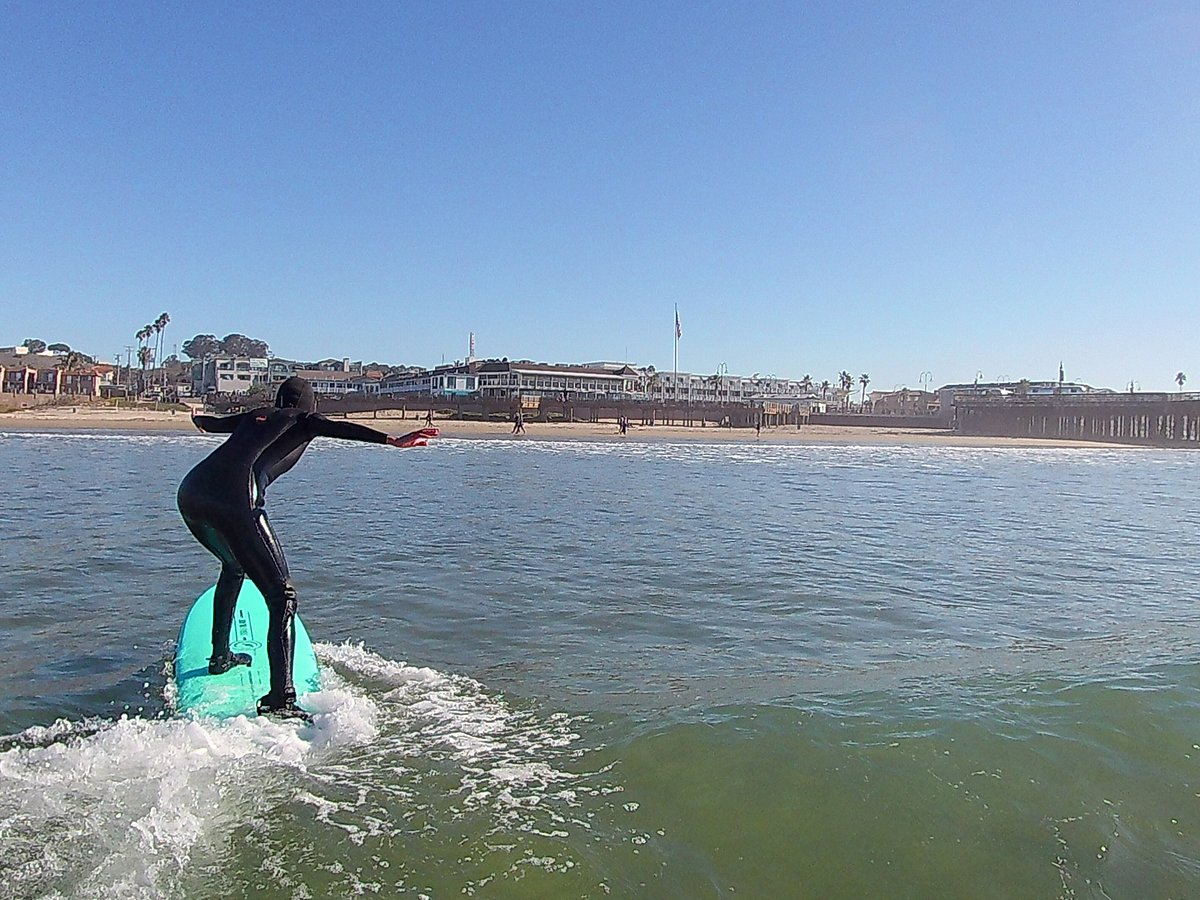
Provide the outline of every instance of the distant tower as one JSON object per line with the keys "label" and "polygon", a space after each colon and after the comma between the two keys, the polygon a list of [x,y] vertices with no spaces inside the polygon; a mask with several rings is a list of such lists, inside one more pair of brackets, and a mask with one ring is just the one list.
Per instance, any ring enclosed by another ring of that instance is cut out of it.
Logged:
{"label": "distant tower", "polygon": [[474,332],[469,332],[469,345],[468,362],[474,361],[476,353],[475,336]]}

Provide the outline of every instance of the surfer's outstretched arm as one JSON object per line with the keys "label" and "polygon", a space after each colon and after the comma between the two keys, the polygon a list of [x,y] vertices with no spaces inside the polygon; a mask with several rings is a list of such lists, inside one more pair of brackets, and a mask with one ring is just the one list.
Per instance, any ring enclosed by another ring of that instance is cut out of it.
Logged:
{"label": "surfer's outstretched arm", "polygon": [[364,442],[386,444],[397,447],[424,446],[429,438],[436,437],[439,433],[437,428],[423,428],[399,437],[395,437],[388,434],[358,423],[341,420],[333,420],[314,412],[306,417],[305,423],[311,435]]}
{"label": "surfer's outstretched arm", "polygon": [[242,413],[226,416],[219,416],[197,415],[193,413],[192,421],[199,430],[208,433],[232,433],[249,413]]}

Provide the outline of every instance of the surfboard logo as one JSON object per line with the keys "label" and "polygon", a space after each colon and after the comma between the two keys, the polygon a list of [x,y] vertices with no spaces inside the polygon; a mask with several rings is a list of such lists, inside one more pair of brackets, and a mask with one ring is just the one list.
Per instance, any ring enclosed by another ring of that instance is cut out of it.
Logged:
{"label": "surfboard logo", "polygon": [[238,609],[236,613],[230,641],[231,649],[244,652],[258,649],[264,646],[262,642],[256,639],[251,618],[244,610]]}

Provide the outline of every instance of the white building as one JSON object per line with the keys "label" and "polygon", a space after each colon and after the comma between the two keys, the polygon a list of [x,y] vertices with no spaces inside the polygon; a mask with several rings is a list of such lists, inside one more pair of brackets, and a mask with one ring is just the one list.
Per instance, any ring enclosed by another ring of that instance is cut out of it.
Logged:
{"label": "white building", "polygon": [[212,393],[227,394],[245,394],[254,386],[269,383],[269,362],[268,358],[239,357],[220,355],[193,363],[192,376],[193,392],[198,395],[204,395]]}
{"label": "white building", "polygon": [[319,396],[340,396],[350,393],[360,393],[377,394],[379,390],[379,378],[358,374],[348,371],[330,371],[319,369],[296,369],[293,374],[305,379],[310,383],[315,394]]}
{"label": "white building", "polygon": [[798,381],[773,377],[743,376],[718,373],[711,375],[657,371],[646,375],[646,393],[650,399],[663,402],[700,403],[738,403],[803,397],[811,394],[811,386],[807,389]]}
{"label": "white building", "polygon": [[478,389],[478,375],[472,371],[474,364],[468,363],[461,365],[441,367],[434,369],[387,376],[380,384],[378,392],[382,396],[396,397],[401,396],[467,396],[475,394]]}
{"label": "white building", "polygon": [[1095,388],[1087,384],[1055,381],[1034,381],[1025,380],[1014,382],[977,382],[945,385],[936,391],[940,408],[944,412],[953,408],[956,397],[1011,397],[1015,399],[1025,397],[1079,396],[1090,394],[1112,394],[1113,390],[1105,388]]}
{"label": "white building", "polygon": [[630,400],[644,397],[644,374],[627,365],[617,369],[576,365],[536,363],[529,361],[490,360],[473,364],[478,378],[478,392],[482,397],[503,398],[523,398],[546,397],[557,399],[590,399]]}

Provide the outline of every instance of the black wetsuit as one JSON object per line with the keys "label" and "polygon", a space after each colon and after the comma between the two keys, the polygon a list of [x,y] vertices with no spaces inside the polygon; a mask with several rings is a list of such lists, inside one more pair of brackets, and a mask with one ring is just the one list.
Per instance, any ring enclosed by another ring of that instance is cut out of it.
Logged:
{"label": "black wetsuit", "polygon": [[293,467],[313,438],[319,436],[385,444],[389,435],[355,423],[337,421],[293,407],[264,407],[228,417],[196,416],[195,423],[205,432],[231,434],[228,439],[188,473],[178,490],[178,507],[191,533],[223,563],[214,598],[211,672],[220,672],[249,659],[231,655],[229,645],[231,625],[236,602],[244,577],[248,575],[266,599],[270,615],[267,649],[271,675],[270,693],[259,702],[264,710],[295,709],[295,692],[292,680],[294,641],[293,621],[298,599],[283,555],[263,508],[266,486]]}

